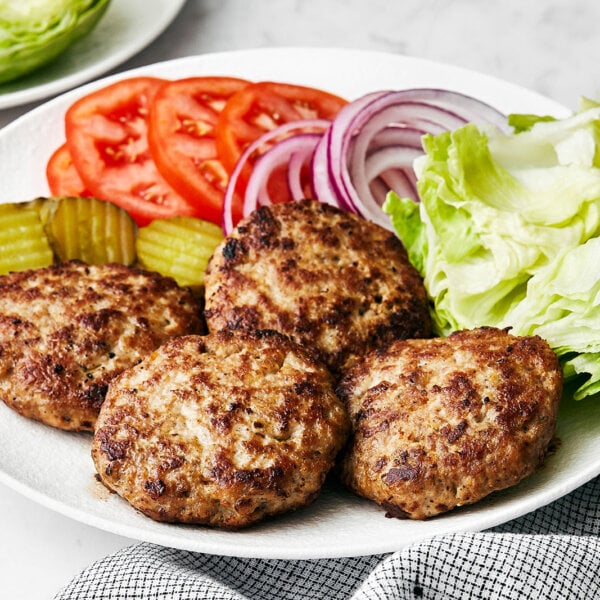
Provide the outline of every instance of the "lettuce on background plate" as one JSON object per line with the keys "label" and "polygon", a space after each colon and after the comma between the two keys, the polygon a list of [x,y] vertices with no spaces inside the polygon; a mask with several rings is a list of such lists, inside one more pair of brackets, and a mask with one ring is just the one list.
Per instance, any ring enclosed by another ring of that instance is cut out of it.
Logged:
{"label": "lettuce on background plate", "polygon": [[390,193],[384,206],[413,263],[420,270],[434,307],[432,314],[437,332],[444,336],[454,330],[485,325],[513,328],[511,332],[522,335],[537,334],[545,338],[560,357],[568,385],[574,385],[574,397],[580,399],[600,392],[600,188],[600,106],[587,100],[579,112],[563,120],[527,115],[510,116],[515,133],[506,134],[469,125],[457,130],[423,138],[425,154],[415,162],[420,203]]}
{"label": "lettuce on background plate", "polygon": [[0,84],[22,76],[46,64],[57,57],[78,39],[91,32],[105,12],[111,0],[0,0]]}

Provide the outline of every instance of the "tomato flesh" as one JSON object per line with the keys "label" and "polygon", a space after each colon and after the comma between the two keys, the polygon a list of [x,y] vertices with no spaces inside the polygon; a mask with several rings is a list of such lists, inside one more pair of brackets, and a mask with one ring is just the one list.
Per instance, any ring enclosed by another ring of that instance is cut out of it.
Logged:
{"label": "tomato flesh", "polygon": [[232,96],[219,116],[216,127],[216,141],[218,154],[230,173],[246,147],[264,133],[284,123],[306,119],[333,119],[342,107],[347,104],[346,100],[330,93],[314,88],[275,82],[259,82],[247,86]]}
{"label": "tomato flesh", "polygon": [[51,194],[57,196],[69,196],[80,197],[91,196],[74,165],[70,153],[66,144],[63,144],[53,152],[47,164],[46,172],[46,176]]}
{"label": "tomato flesh", "polygon": [[111,201],[129,212],[139,225],[144,225],[157,218],[167,218],[174,215],[199,216],[197,209],[172,188],[159,172],[150,153],[148,142],[148,118],[149,106],[164,80],[150,77],[139,77],[126,79],[100,89],[85,96],[74,103],[67,112],[65,118],[67,145],[75,167],[87,189],[96,197]]}
{"label": "tomato flesh", "polygon": [[[218,77],[192,77],[172,81],[154,77],[135,77],[119,81],[94,91],[75,102],[65,115],[66,144],[55,152],[47,164],[47,179],[52,193],[58,195],[87,195],[111,201],[129,212],[139,225],[145,225],[155,219],[177,215],[198,217],[219,224],[223,223],[223,202],[230,175],[243,151],[262,134],[285,123],[309,119],[333,119],[348,101],[316,88],[273,82],[252,83],[240,78],[222,76]],[[256,157],[251,157],[238,178],[231,211],[235,222],[241,217],[244,192]],[[271,175],[268,187],[274,201],[285,201],[285,169]],[[257,155],[267,150],[260,148]]]}
{"label": "tomato flesh", "polygon": [[[232,96],[219,116],[215,130],[217,151],[224,166],[230,174],[246,148],[263,134],[285,123],[307,119],[333,119],[342,107],[347,104],[347,100],[319,89],[283,83],[266,81],[251,84]],[[232,222],[237,224],[243,213],[243,199],[246,186],[252,170],[253,160],[249,160],[239,176],[232,202]],[[278,173],[269,184],[274,196],[282,202],[286,196],[282,173]]]}
{"label": "tomato flesh", "polygon": [[159,90],[150,106],[148,139],[152,156],[161,174],[181,195],[195,204],[205,219],[220,224],[222,219],[222,208],[224,195],[228,180],[228,174],[217,153],[215,138],[215,127],[220,113],[231,96],[248,85],[248,81],[230,77],[193,77],[165,83]]}

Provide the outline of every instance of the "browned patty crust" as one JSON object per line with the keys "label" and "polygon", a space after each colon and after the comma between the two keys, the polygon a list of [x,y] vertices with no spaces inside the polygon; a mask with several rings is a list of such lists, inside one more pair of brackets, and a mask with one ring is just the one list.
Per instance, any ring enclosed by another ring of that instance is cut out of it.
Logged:
{"label": "browned patty crust", "polygon": [[230,329],[274,329],[311,348],[335,373],[352,356],[396,338],[428,337],[431,333],[426,293],[421,277],[409,262],[404,247],[394,234],[358,216],[311,199],[259,208],[239,224],[215,251],[209,263],[205,278],[207,323],[209,330]]}
{"label": "browned patty crust", "polygon": [[344,407],[334,392],[330,373],[301,347],[279,333],[271,331],[223,331],[204,336],[187,336],[168,342],[136,366],[125,372],[111,385],[97,424],[92,455],[101,480],[142,512],[156,520],[203,524],[226,528],[241,528],[273,515],[299,508],[315,499],[336,456],[347,438],[349,423]]}
{"label": "browned patty crust", "polygon": [[423,519],[479,500],[494,491],[514,485],[534,471],[543,461],[554,433],[562,385],[562,373],[555,355],[545,341],[538,337],[515,337],[502,330],[483,328],[458,332],[445,339],[395,341],[386,351],[374,352],[347,374],[337,390],[348,407],[353,427],[352,440],[343,459],[342,478],[352,490],[384,507],[390,516]]}
{"label": "browned patty crust", "polygon": [[187,290],[180,289],[172,279],[153,273],[117,264],[89,266],[77,260],[50,267],[13,273],[0,277],[0,397],[7,405],[21,414],[58,428],[70,430],[92,430],[110,381],[124,369],[132,365],[172,336],[203,332],[200,301]]}

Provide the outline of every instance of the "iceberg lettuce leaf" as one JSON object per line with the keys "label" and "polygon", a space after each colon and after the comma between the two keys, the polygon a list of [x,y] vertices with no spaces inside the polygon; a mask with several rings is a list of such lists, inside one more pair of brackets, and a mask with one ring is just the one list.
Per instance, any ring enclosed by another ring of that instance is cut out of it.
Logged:
{"label": "iceberg lettuce leaf", "polygon": [[110,0],[22,0],[18,2],[6,0],[0,0],[0,82],[10,81],[29,73],[53,60],[78,39],[88,34],[96,25],[108,7]]}
{"label": "iceberg lettuce leaf", "polygon": [[422,274],[433,305],[434,325],[441,336],[454,330],[482,326],[511,327],[514,332],[522,335],[537,334],[547,339],[561,359],[568,380],[577,382],[575,398],[600,393],[600,190],[600,105],[589,100],[581,111],[565,119],[531,118],[522,121],[527,124],[511,134],[480,130],[473,125],[422,139],[425,153],[415,165],[420,203],[399,198],[391,191],[384,206],[413,263]]}

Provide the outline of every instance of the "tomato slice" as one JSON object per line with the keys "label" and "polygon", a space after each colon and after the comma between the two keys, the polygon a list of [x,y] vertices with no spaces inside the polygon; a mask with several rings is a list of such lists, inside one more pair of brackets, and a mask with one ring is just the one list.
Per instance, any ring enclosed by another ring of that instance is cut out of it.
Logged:
{"label": "tomato slice", "polygon": [[78,197],[91,196],[75,167],[73,163],[71,155],[66,144],[63,144],[54,151],[47,164],[46,175],[51,194],[58,196],[73,196]]}
{"label": "tomato slice", "polygon": [[[249,85],[232,96],[220,114],[215,128],[217,151],[222,163],[230,174],[247,146],[265,133],[285,123],[308,119],[333,119],[342,107],[347,104],[347,100],[319,89],[279,82],[264,81]],[[243,214],[243,199],[247,183],[251,173],[253,161],[251,159],[239,175],[231,204],[232,222],[237,223]],[[285,186],[282,182],[283,176],[280,172],[271,185],[278,186],[281,192],[275,196],[283,201],[286,197]]]}
{"label": "tomato slice", "polygon": [[231,97],[219,116],[216,127],[216,138],[217,150],[221,160],[230,173],[233,169],[238,159],[248,145],[265,132],[287,122],[305,119],[333,119],[342,107],[348,103],[345,99],[316,88],[266,81],[249,85]]}
{"label": "tomato slice", "polygon": [[167,218],[175,215],[190,216],[201,216],[196,207],[175,191],[160,174],[150,154],[148,143],[148,113],[150,104],[164,80],[151,77],[137,77],[123,80],[97,90],[76,101],[68,110],[65,117],[67,145],[75,167],[86,187],[94,196],[110,201],[128,211],[140,226],[158,218]]}
{"label": "tomato slice", "polygon": [[161,174],[182,196],[197,204],[204,218],[221,225],[223,199],[229,176],[217,154],[215,139],[215,128],[219,114],[231,96],[249,84],[246,80],[230,77],[193,77],[166,83],[160,88],[150,106],[148,135],[151,154]]}

